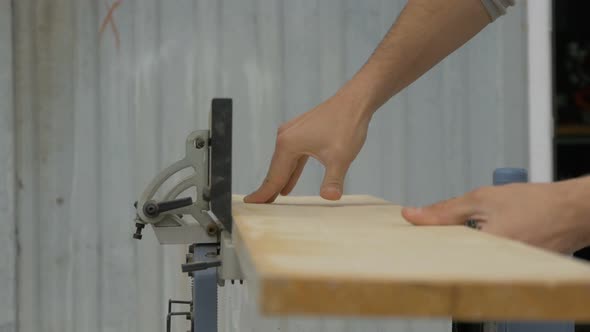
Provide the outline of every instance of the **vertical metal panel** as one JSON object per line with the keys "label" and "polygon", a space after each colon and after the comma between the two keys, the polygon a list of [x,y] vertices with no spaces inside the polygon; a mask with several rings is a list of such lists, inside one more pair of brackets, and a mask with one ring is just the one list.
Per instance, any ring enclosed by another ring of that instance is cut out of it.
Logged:
{"label": "vertical metal panel", "polygon": [[15,200],[16,189],[15,182],[15,153],[14,148],[15,124],[13,102],[12,39],[12,5],[10,0],[0,0],[0,49],[0,175],[0,300],[0,331],[5,332],[16,331],[17,322],[16,293],[16,258],[17,254]]}
{"label": "vertical metal panel", "polygon": [[553,166],[553,108],[553,39],[553,1],[545,0],[543,1],[530,1],[527,7],[527,17],[525,21],[527,25],[527,77],[529,83],[527,87],[529,116],[528,115],[529,133],[528,139],[529,141],[530,177],[533,182],[550,182],[554,175]]}
{"label": "vertical metal panel", "polygon": [[[71,290],[72,312],[68,323],[69,331],[98,331],[102,326],[100,301],[102,297],[101,264],[101,255],[103,248],[100,229],[102,221],[99,200],[99,191],[101,187],[100,175],[100,150],[94,142],[100,139],[100,128],[96,125],[100,119],[98,90],[99,78],[96,74],[98,67],[98,55],[96,46],[98,41],[94,24],[84,24],[84,22],[92,22],[96,24],[98,20],[98,2],[80,2],[75,4],[71,24],[74,34],[78,36],[73,44],[74,59],[72,64],[73,98],[73,116],[72,152],[71,195],[67,198],[70,203],[69,214],[72,244]],[[46,287],[41,280],[41,287]]]}
{"label": "vertical metal panel", "polygon": [[[161,41],[160,34],[160,0],[150,0],[134,6],[134,17],[133,21],[134,39],[130,42],[133,46],[134,70],[127,69],[127,73],[130,77],[130,84],[133,88],[130,113],[133,119],[131,128],[133,149],[133,165],[143,165],[134,170],[131,175],[133,179],[133,193],[140,193],[159,170],[166,166],[161,160],[160,146],[162,139],[162,132],[158,128],[163,114],[160,102],[160,89],[161,85],[159,79],[161,70],[158,64],[163,49],[160,45]],[[165,297],[163,282],[166,272],[163,267],[164,249],[159,245],[152,232],[147,231],[140,242],[135,244],[134,251],[136,255],[134,264],[136,301],[142,308],[138,310],[137,327],[139,331],[164,331],[163,308]],[[110,33],[101,46],[105,47],[107,42],[112,45],[112,37]]]}
{"label": "vertical metal panel", "polygon": [[[188,279],[178,271],[185,247],[160,247],[149,230],[141,242],[131,241],[132,202],[156,172],[182,156],[184,139],[191,130],[206,127],[212,97],[233,97],[235,110],[234,193],[246,193],[256,187],[266,172],[278,125],[329,98],[365,61],[403,7],[405,1],[284,0],[211,1],[207,0],[157,1],[123,0],[113,16],[121,43],[118,49],[112,25],[99,36],[98,29],[108,12],[109,1],[51,1],[21,0],[14,2],[14,34],[16,134],[10,132],[10,106],[2,105],[1,153],[11,156],[11,136],[16,140],[17,177],[23,188],[16,191],[18,238],[23,250],[18,258],[18,306],[20,331],[162,331],[167,298],[189,298]],[[495,166],[527,166],[525,31],[522,3],[402,93],[390,100],[374,117],[365,147],[350,169],[346,184],[347,193],[368,193],[406,204],[422,204],[442,199],[491,182],[491,172]],[[449,331],[450,320],[383,320],[284,318],[264,318],[257,315],[252,295],[238,285],[221,289],[221,331]],[[324,168],[311,161],[294,193],[317,194]],[[0,161],[1,179],[10,186],[10,158]],[[6,75],[6,67],[4,47],[0,52],[0,75]],[[11,190],[0,192],[1,203],[11,202]],[[0,325],[10,321],[10,311],[1,310]],[[184,331],[189,326],[178,320],[175,331]],[[1,294],[12,294],[2,278]],[[0,217],[13,215],[0,204]],[[0,277],[15,272],[0,266]],[[2,28],[0,42],[10,37]],[[8,91],[3,79],[0,92]]]}
{"label": "vertical metal panel", "polygon": [[[66,147],[72,142],[74,108],[72,107],[73,95],[72,75],[73,35],[69,26],[73,17],[70,7],[63,0],[54,6],[45,2],[33,7],[14,3],[17,13],[21,8],[23,16],[17,17],[15,39],[19,39],[21,26],[29,24],[32,29],[24,28],[32,34],[28,40],[22,42],[31,53],[25,53],[21,59],[18,47],[15,58],[16,68],[15,84],[16,114],[24,117],[18,122],[17,148],[19,155],[19,178],[23,185],[18,199],[19,209],[19,234],[22,238],[23,255],[19,259],[19,304],[30,310],[18,310],[22,329],[61,331],[68,331],[73,307],[71,292],[73,257],[74,253],[70,212],[72,157],[72,150]],[[42,285],[41,280],[48,280],[50,285]],[[32,312],[36,312],[35,316],[28,316]]]}
{"label": "vertical metal panel", "polygon": [[[13,2],[13,17],[14,37],[13,42],[14,68],[14,103],[16,122],[16,133],[15,137],[18,192],[16,196],[18,240],[20,247],[18,257],[18,281],[17,285],[18,307],[18,326],[20,331],[40,331],[40,310],[38,298],[38,280],[40,273],[38,263],[39,242],[37,236],[38,207],[39,195],[38,174],[39,162],[37,150],[38,136],[36,116],[33,111],[35,98],[32,98],[36,90],[34,76],[36,65],[34,58],[33,45],[34,27],[30,22],[33,7],[27,2]],[[25,319],[24,313],[31,315]]]}

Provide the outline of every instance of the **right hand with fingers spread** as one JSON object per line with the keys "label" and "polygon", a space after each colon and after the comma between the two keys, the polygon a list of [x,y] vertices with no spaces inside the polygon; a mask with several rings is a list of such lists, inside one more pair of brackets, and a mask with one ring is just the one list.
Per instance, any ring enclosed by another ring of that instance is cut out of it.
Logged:
{"label": "right hand with fingers spread", "polygon": [[246,203],[272,203],[279,194],[286,195],[290,193],[295,186],[303,170],[309,156],[313,157],[322,163],[326,169],[320,192],[321,197],[330,200],[338,200],[342,196],[344,179],[350,165],[357,155],[364,144],[370,120],[370,116],[359,104],[342,95],[336,95],[313,109],[283,124],[279,129],[277,135],[275,149],[267,175],[260,187],[254,192],[244,198]]}

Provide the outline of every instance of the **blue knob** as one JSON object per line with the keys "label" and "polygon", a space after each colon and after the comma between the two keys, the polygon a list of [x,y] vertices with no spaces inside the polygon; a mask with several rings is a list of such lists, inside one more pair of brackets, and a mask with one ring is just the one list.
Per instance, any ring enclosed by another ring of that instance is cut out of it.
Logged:
{"label": "blue knob", "polygon": [[520,168],[496,168],[493,173],[493,185],[502,185],[512,183],[524,183],[528,182],[528,174],[526,169]]}

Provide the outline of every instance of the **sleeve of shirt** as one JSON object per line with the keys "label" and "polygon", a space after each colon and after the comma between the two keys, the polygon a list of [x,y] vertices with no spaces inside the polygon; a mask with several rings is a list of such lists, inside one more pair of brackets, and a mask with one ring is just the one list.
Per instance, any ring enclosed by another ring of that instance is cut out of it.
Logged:
{"label": "sleeve of shirt", "polygon": [[480,0],[486,9],[492,21],[495,21],[499,17],[505,14],[509,6],[513,6],[515,4],[515,0]]}

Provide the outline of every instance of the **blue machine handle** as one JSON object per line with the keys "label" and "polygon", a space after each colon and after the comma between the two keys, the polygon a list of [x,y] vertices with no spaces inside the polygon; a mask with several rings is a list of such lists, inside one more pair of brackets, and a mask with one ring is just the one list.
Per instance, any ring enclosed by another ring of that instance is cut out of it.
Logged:
{"label": "blue machine handle", "polygon": [[526,169],[522,168],[496,168],[493,173],[493,185],[502,185],[512,183],[524,183],[528,182],[528,174]]}

